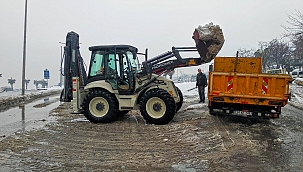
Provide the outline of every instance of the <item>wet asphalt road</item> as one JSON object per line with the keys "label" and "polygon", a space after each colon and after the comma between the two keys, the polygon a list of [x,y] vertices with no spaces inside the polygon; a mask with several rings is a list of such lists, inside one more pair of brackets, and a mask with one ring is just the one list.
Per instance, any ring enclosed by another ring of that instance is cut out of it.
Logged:
{"label": "wet asphalt road", "polygon": [[249,157],[243,153],[238,152],[232,156],[231,161],[232,164],[236,164],[237,170],[242,171],[254,171],[251,169],[257,169],[261,171],[289,171],[296,172],[303,171],[303,110],[299,109],[288,104],[282,108],[282,112],[279,119],[261,120],[256,121],[247,120],[242,117],[232,117],[226,116],[214,117],[224,128],[231,133],[235,131],[240,131],[251,137],[251,142],[257,142],[258,148],[262,150],[262,153],[254,157]]}
{"label": "wet asphalt road", "polygon": [[[273,150],[273,158],[277,157],[277,158],[281,159],[281,163],[285,165],[287,171],[303,171],[303,110],[298,109],[288,105],[282,109],[282,117],[278,120],[272,120],[272,125],[276,127],[278,132],[278,136],[279,140],[276,142],[282,142],[280,146],[277,146],[277,150]],[[276,152],[276,157],[275,155]]]}
{"label": "wet asphalt road", "polygon": [[[217,131],[220,136],[219,143],[224,148],[230,149],[228,159],[225,157],[219,158],[213,162],[204,166],[199,169],[211,169],[208,171],[286,171],[303,171],[303,118],[302,120],[303,110],[299,109],[288,104],[283,108],[279,119],[274,119],[259,121],[253,121],[240,117],[216,116],[211,116],[212,119],[204,124],[208,117],[203,119],[197,118],[195,119],[179,116],[175,119],[174,124],[181,124],[185,122],[193,123],[203,130],[207,129],[206,123],[212,126],[209,130]],[[1,137],[1,141],[5,141],[8,136],[15,132],[33,129],[38,129],[48,122],[54,121],[48,114],[50,110],[55,108],[60,104],[59,100],[55,97],[44,98],[26,105],[24,110],[17,108],[13,108],[7,111],[0,113],[0,120],[4,122],[0,125]],[[189,107],[191,115],[195,114],[198,118],[200,112],[207,113],[207,106],[197,107]],[[251,146],[248,154],[248,150],[234,149],[235,145],[239,146],[246,143],[256,146]],[[200,170],[191,168],[182,168],[187,164],[182,164],[174,167],[175,171],[182,171],[182,169],[196,171]],[[0,170],[9,170],[14,169],[23,171],[19,168],[12,168],[0,162]],[[187,102],[185,102],[185,106],[190,106],[197,100],[193,100],[189,97]],[[88,123],[80,122],[77,123],[84,128],[91,125]],[[14,164],[14,156],[10,156],[11,161],[7,164]],[[150,127],[142,125],[143,129]],[[119,122],[120,125],[126,122]],[[169,125],[162,127],[165,128],[169,127]],[[19,165],[25,167],[23,163]],[[93,127],[102,127],[97,125]],[[192,122],[189,120],[197,120]],[[17,159],[16,162],[20,163]],[[19,166],[15,164],[14,166]]]}
{"label": "wet asphalt road", "polygon": [[21,107],[17,107],[11,108],[8,110],[1,112],[0,113],[0,140],[1,140],[19,130],[25,131],[26,130],[36,129],[44,126],[46,120],[50,122],[50,121],[54,121],[55,119],[49,116],[49,112],[60,104],[58,95],[53,95],[55,96],[50,96],[35,100],[35,101],[25,105],[25,106]]}

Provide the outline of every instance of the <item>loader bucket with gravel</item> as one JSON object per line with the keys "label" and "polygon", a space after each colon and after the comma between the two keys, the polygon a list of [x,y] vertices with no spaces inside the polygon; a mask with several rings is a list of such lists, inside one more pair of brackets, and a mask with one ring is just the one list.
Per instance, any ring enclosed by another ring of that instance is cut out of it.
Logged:
{"label": "loader bucket with gravel", "polygon": [[222,30],[219,25],[215,25],[212,23],[202,26],[200,25],[194,30],[192,38],[193,38],[196,44],[196,47],[199,54],[202,60],[202,62],[207,63],[214,59],[218,53],[221,49],[224,43],[224,36]]}

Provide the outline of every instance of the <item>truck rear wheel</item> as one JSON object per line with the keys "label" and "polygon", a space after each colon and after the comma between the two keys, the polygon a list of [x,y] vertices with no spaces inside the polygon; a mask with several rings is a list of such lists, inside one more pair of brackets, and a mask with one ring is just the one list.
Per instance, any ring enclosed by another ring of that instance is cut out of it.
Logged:
{"label": "truck rear wheel", "polygon": [[209,114],[211,115],[215,115],[214,110],[211,108],[209,108]]}
{"label": "truck rear wheel", "polygon": [[166,91],[162,89],[154,89],[147,91],[143,96],[141,100],[140,107],[141,114],[146,121],[147,122],[152,124],[163,125],[169,123],[174,117],[176,110],[176,105],[174,100],[172,96]]}
{"label": "truck rear wheel", "polygon": [[177,86],[176,88],[180,98],[180,102],[176,103],[177,108],[176,106],[176,112],[178,112],[182,106],[183,102],[183,95],[181,91]]}
{"label": "truck rear wheel", "polygon": [[116,118],[118,113],[118,109],[117,102],[114,97],[109,93],[107,91],[101,90],[94,90],[90,92],[89,92],[83,102],[85,112],[84,114],[89,121],[95,123],[106,123],[114,121]]}
{"label": "truck rear wheel", "polygon": [[209,101],[208,104],[209,114],[211,115],[215,115],[215,113],[212,106],[213,102],[211,101]]}

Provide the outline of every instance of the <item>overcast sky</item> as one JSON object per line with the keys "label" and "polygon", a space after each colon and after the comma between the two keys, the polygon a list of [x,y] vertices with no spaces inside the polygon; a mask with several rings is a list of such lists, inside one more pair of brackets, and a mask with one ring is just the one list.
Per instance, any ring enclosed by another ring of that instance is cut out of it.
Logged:
{"label": "overcast sky", "polygon": [[[88,47],[93,45],[114,44],[128,44],[138,47],[142,53],[147,47],[150,58],[170,50],[172,46],[195,46],[194,42],[191,38],[193,32],[196,27],[212,22],[222,28],[225,38],[225,42],[218,56],[234,56],[239,48],[258,49],[258,41],[269,41],[275,38],[281,38],[284,31],[281,25],[287,25],[288,19],[287,15],[303,8],[303,0],[216,0],[212,1],[202,0],[28,0],[26,63],[26,79],[30,79],[29,88],[35,88],[33,81],[43,79],[43,71],[47,68],[50,72],[49,86],[57,85],[59,81],[60,55],[61,42],[65,42],[66,34],[70,31],[76,31],[80,36],[81,47],[80,51],[88,67],[90,56]],[[2,76],[0,80],[0,86],[9,86],[8,81],[11,77],[17,81],[13,88],[21,88],[22,72],[23,46],[24,18],[25,0],[0,0],[0,59],[0,72]],[[196,74],[197,67],[183,68],[183,72]],[[208,69],[208,64],[199,66],[204,69]],[[184,58],[188,54],[182,54]],[[198,58],[198,53],[189,56],[196,55]]]}

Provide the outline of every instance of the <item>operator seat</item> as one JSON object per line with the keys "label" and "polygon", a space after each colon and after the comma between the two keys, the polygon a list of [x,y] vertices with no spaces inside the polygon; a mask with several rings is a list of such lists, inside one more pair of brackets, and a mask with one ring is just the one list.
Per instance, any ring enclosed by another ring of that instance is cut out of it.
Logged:
{"label": "operator seat", "polygon": [[128,90],[129,89],[129,85],[128,84],[126,85],[119,85],[119,88],[123,90]]}
{"label": "operator seat", "polygon": [[119,81],[119,88],[123,90],[125,90],[129,89],[129,84],[125,81],[122,79],[120,80]]}

